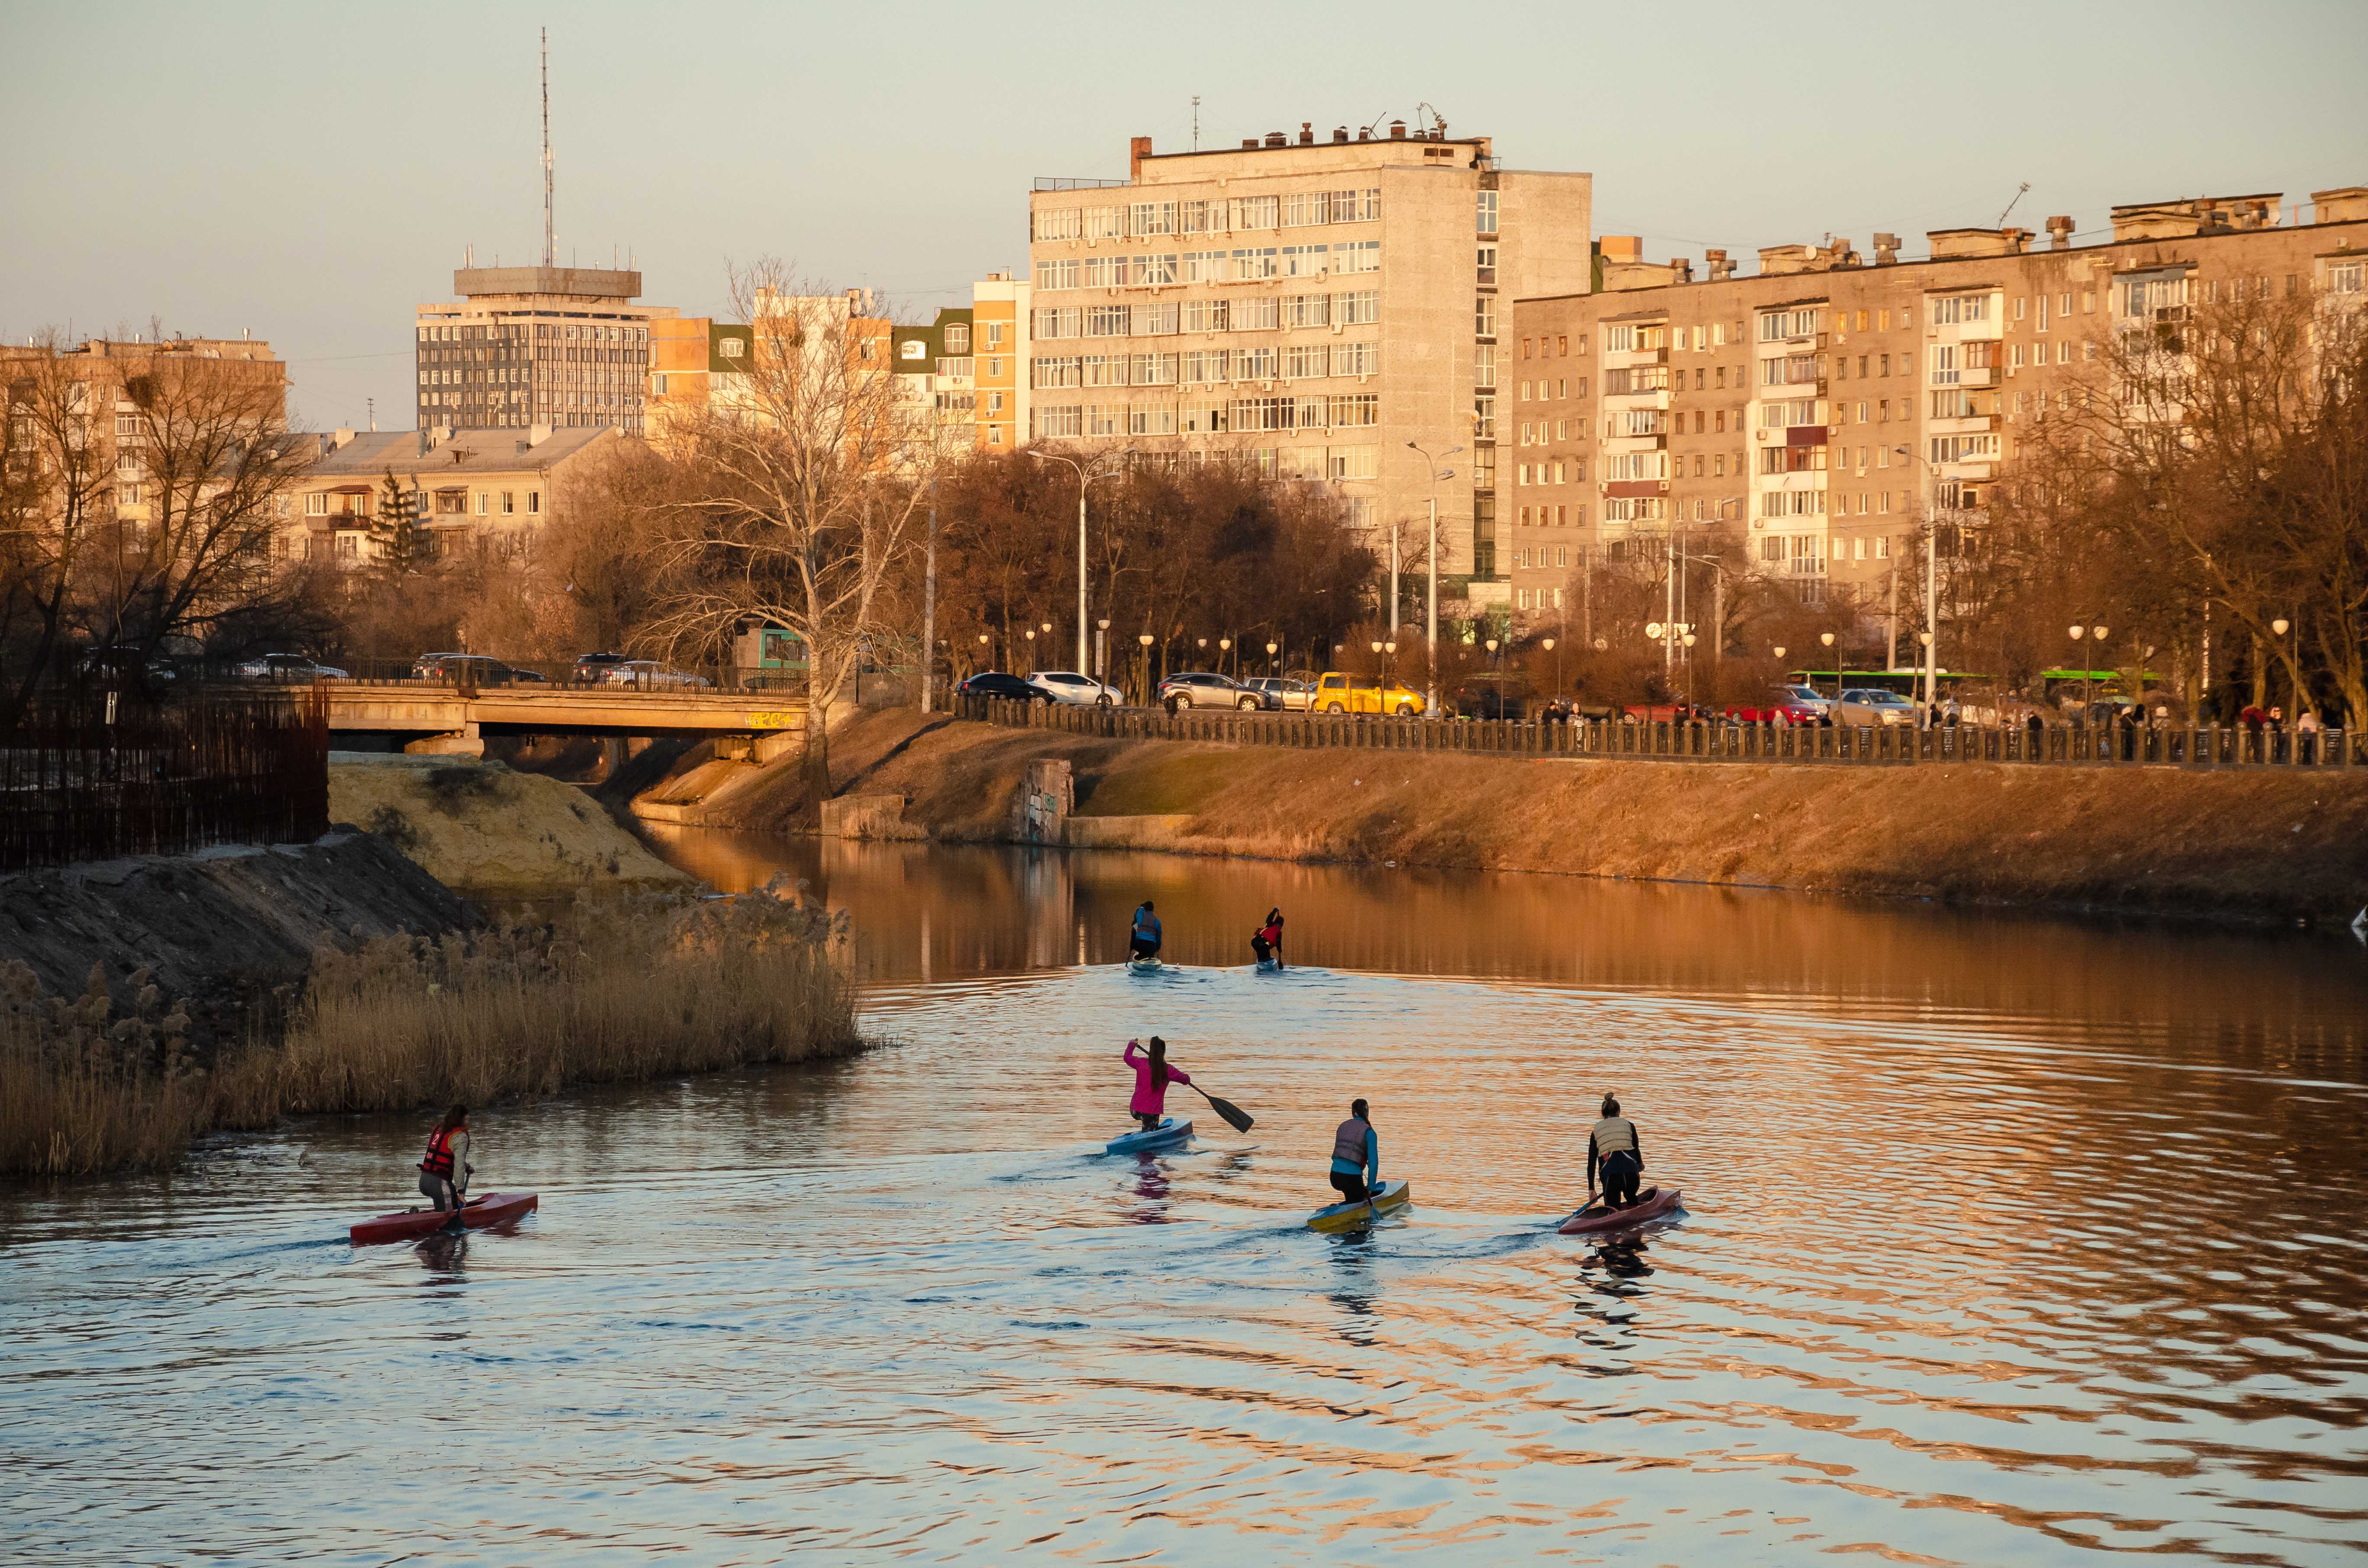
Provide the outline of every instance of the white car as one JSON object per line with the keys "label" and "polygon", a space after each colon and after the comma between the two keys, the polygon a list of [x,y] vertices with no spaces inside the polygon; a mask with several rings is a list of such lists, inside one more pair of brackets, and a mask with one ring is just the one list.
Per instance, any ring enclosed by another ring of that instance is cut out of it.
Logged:
{"label": "white car", "polygon": [[1884,690],[1853,688],[1843,692],[1834,716],[1836,723],[1850,725],[1914,725],[1918,711],[1917,705],[1908,699],[1896,693]]}
{"label": "white car", "polygon": [[1080,673],[1063,671],[1044,671],[1027,676],[1028,684],[1046,692],[1056,703],[1109,707],[1122,703],[1124,696],[1116,688]]}

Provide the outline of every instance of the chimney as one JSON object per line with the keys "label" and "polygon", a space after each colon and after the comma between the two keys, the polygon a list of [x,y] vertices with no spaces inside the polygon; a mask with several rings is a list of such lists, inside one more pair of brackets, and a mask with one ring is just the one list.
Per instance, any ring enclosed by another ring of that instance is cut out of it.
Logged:
{"label": "chimney", "polygon": [[1139,179],[1141,163],[1153,154],[1153,139],[1149,136],[1133,136],[1130,142],[1130,180]]}
{"label": "chimney", "polygon": [[1671,274],[1671,282],[1679,284],[1691,283],[1692,279],[1691,261],[1686,258],[1672,258],[1669,264]]}
{"label": "chimney", "polygon": [[1259,146],[1259,140],[1255,137],[1242,139],[1241,146],[1245,149],[1254,149]]}
{"label": "chimney", "polygon": [[1312,122],[1302,122],[1298,139],[1299,145],[1312,145],[1315,141],[1312,130]]}
{"label": "chimney", "polygon": [[2062,250],[2070,248],[2072,233],[2075,226],[2074,221],[2069,215],[2056,215],[2046,219],[2044,227],[2050,237],[2052,250]]}
{"label": "chimney", "polygon": [[540,444],[550,438],[553,432],[553,426],[549,423],[532,425],[529,428],[528,443],[529,447]]}
{"label": "chimney", "polygon": [[1896,233],[1877,233],[1873,237],[1877,267],[1896,265],[1898,259],[1899,239]]}
{"label": "chimney", "polygon": [[1285,147],[1290,143],[1287,132],[1277,131],[1267,134],[1264,140],[1264,145],[1269,148]]}
{"label": "chimney", "polygon": [[1392,140],[1406,140],[1406,123],[1401,119],[1395,119],[1390,122],[1389,134]]}
{"label": "chimney", "polygon": [[1344,126],[1336,128],[1331,138],[1335,143],[1344,143],[1349,141],[1348,129]]}
{"label": "chimney", "polygon": [[1711,248],[1705,250],[1705,260],[1709,282],[1720,282],[1727,280],[1733,276],[1733,264],[1728,257],[1728,254],[1724,248]]}
{"label": "chimney", "polygon": [[351,427],[338,427],[334,434],[335,446],[341,449],[355,439],[358,431]]}

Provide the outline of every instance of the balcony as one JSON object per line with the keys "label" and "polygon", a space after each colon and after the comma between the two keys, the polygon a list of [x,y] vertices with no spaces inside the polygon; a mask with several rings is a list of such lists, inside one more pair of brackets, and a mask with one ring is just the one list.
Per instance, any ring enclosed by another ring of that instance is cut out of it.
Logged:
{"label": "balcony", "polygon": [[1979,388],[1993,387],[1998,384],[1999,373],[1995,366],[1975,368],[1963,368],[1958,372],[1957,385],[1965,388]]}

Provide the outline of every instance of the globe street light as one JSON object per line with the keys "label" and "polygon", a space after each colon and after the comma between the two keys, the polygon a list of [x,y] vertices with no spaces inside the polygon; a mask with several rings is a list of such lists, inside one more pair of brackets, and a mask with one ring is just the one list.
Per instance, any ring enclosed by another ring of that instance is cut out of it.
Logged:
{"label": "globe street light", "polygon": [[1275,657],[1279,651],[1279,642],[1269,642],[1265,644],[1265,650],[1269,655],[1269,676],[1274,677],[1276,674]]}
{"label": "globe street light", "polygon": [[1225,663],[1225,656],[1232,646],[1232,639],[1220,637],[1219,645],[1221,653],[1220,666],[1221,672]]}
{"label": "globe street light", "polygon": [[1150,705],[1151,696],[1148,675],[1148,656],[1150,647],[1154,640],[1151,634],[1144,633],[1137,636],[1140,648],[1140,676],[1138,688],[1144,705]]}
{"label": "globe street light", "polygon": [[1098,682],[1106,684],[1107,677],[1106,658],[1107,632],[1110,623],[1108,618],[1102,618],[1096,620],[1094,676]]}

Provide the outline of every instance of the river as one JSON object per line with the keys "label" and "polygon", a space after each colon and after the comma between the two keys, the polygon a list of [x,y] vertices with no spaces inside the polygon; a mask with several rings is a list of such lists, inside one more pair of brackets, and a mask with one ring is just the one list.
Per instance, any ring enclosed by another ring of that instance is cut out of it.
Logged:
{"label": "river", "polygon": [[[675,833],[667,853],[727,888],[791,868],[851,916],[868,1030],[892,1043],[850,1062],[578,1093],[480,1116],[479,1188],[537,1188],[543,1208],[513,1233],[354,1251],[343,1226],[405,1199],[418,1118],[324,1119],[209,1147],[180,1176],[0,1194],[0,1467],[9,1560],[507,1563],[666,1554],[674,1561],[1491,1562],[1766,1563],[1850,1551],[1921,1563],[2068,1562],[2139,1551],[2173,1562],[2332,1563],[2368,1550],[2367,954],[2350,937],[2131,926],[1704,888],[1095,854],[794,844]],[[1614,1240],[1559,1237],[1597,1096],[1610,1087],[1642,1128],[1649,1179],[1683,1186],[1682,1220]],[[1194,1078],[1258,1118],[1241,1136],[1177,1088],[1201,1135],[1188,1152],[1140,1161],[1099,1153],[1125,1124],[1124,1041],[1159,1032]],[[1354,1095],[1372,1099],[1385,1175],[1412,1180],[1416,1208],[1360,1236],[1309,1233],[1332,1131]],[[1170,967],[1142,976],[1118,967],[1127,912],[1147,895],[1167,919]],[[1285,971],[1252,973],[1245,938],[1270,903],[1289,916]]]}

